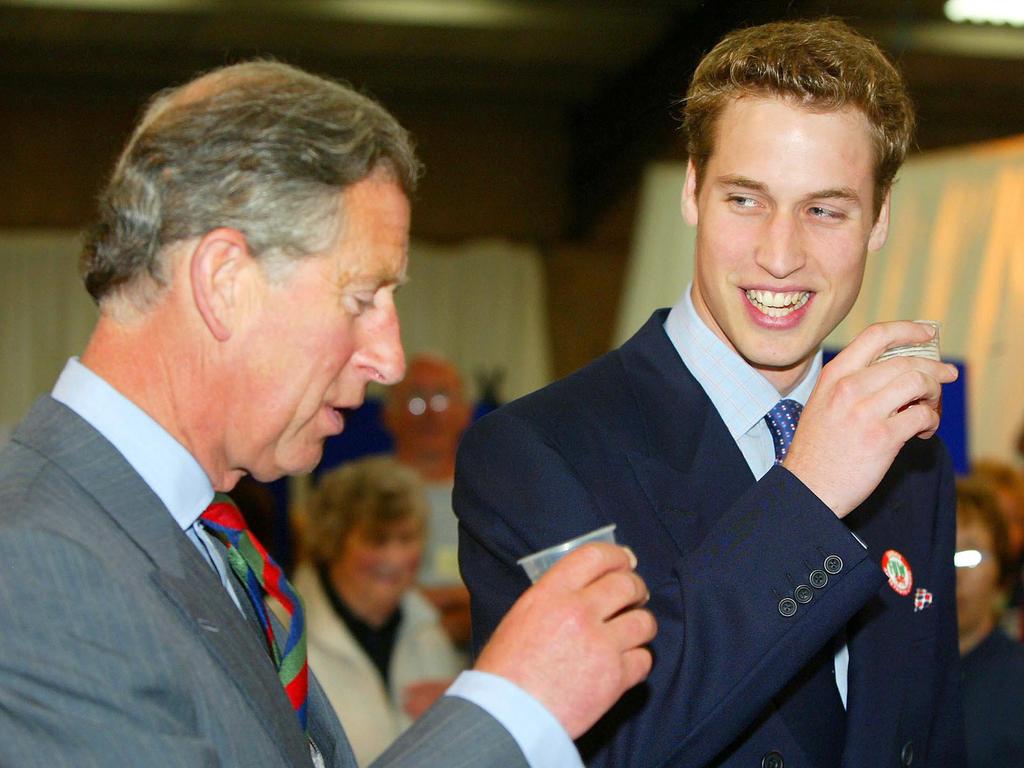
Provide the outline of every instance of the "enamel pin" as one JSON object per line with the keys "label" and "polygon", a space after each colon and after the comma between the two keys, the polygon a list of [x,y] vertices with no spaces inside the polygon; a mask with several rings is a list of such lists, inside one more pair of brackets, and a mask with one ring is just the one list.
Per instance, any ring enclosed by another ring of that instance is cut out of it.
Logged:
{"label": "enamel pin", "polygon": [[905,596],[910,593],[913,583],[913,577],[911,569],[905,557],[896,550],[887,550],[884,554],[881,561],[882,570],[887,576],[889,586],[900,595]]}

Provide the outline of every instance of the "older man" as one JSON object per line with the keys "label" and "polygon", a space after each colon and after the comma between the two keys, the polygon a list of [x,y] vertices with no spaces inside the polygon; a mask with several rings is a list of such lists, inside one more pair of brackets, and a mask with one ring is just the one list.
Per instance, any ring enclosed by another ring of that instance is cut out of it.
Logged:
{"label": "older man", "polygon": [[[265,481],[315,466],[326,438],[343,430],[346,409],[360,405],[368,381],[397,382],[405,369],[392,293],[405,277],[410,193],[418,170],[405,133],[383,109],[344,87],[279,64],[251,63],[215,71],[154,100],[119,160],[102,201],[101,218],[84,256],[85,284],[100,307],[100,319],[80,360],[70,360],[50,396],[40,398],[0,458],[0,615],[5,648],[0,668],[0,764],[29,766],[264,766],[355,765],[343,733],[306,665],[301,605],[230,505],[214,497],[248,474]],[[419,723],[377,762],[381,765],[562,765],[580,761],[571,741],[649,670],[653,620],[637,606],[647,594],[624,549],[597,547],[566,561],[517,604],[477,663]],[[291,616],[285,628],[265,606],[271,597]]]}

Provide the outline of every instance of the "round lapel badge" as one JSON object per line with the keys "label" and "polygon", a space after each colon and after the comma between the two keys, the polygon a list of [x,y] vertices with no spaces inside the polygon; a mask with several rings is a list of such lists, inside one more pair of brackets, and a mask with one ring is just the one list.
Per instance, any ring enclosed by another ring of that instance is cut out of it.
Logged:
{"label": "round lapel badge", "polygon": [[887,550],[882,557],[881,566],[888,579],[889,586],[897,593],[904,596],[908,595],[912,589],[913,581],[912,571],[905,557],[896,550]]}

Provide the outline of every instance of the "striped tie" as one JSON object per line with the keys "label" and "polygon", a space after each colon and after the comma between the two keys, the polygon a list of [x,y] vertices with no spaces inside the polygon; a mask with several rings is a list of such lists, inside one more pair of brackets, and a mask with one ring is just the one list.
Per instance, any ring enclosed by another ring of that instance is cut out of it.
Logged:
{"label": "striped tie", "polygon": [[[306,639],[302,603],[280,568],[255,537],[251,535],[239,510],[229,496],[218,493],[201,517],[204,526],[226,546],[229,563],[233,571],[246,587],[248,595],[265,633],[268,649],[277,669],[281,682],[304,731],[307,727],[308,669],[306,655]],[[278,649],[264,596],[271,596],[281,604],[290,616],[290,626],[283,653]]]}

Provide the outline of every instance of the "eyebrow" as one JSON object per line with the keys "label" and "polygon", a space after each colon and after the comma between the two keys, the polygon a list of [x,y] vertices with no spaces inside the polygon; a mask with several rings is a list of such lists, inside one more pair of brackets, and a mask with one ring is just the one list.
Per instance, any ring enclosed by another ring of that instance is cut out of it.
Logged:
{"label": "eyebrow", "polygon": [[[724,187],[753,191],[765,194],[769,194],[768,186],[761,182],[739,175],[728,175],[718,178],[717,183]],[[804,200],[825,199],[838,199],[860,204],[860,198],[856,191],[849,187],[837,187],[816,191],[804,196]]]}
{"label": "eyebrow", "polygon": [[360,274],[356,271],[342,273],[339,277],[339,285],[344,289],[369,290],[372,286],[372,290],[393,286],[397,289],[408,283],[410,279],[405,268],[398,274],[386,269],[381,269],[376,271]]}

